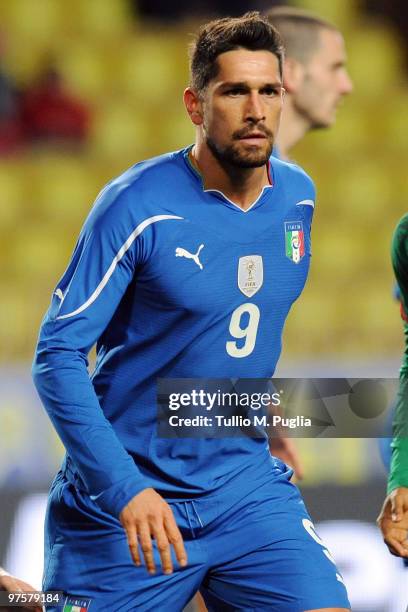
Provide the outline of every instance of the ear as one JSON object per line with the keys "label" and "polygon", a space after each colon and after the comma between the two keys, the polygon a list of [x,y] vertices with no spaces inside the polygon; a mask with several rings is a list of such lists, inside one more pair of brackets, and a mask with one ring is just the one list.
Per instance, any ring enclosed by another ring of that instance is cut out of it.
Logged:
{"label": "ear", "polygon": [[203,121],[202,103],[197,92],[190,87],[189,87],[184,90],[183,98],[186,109],[193,124],[197,126],[202,125]]}
{"label": "ear", "polygon": [[283,73],[283,83],[285,90],[289,93],[296,93],[300,86],[303,81],[304,71],[304,66],[300,62],[293,58],[286,58],[284,62]]}

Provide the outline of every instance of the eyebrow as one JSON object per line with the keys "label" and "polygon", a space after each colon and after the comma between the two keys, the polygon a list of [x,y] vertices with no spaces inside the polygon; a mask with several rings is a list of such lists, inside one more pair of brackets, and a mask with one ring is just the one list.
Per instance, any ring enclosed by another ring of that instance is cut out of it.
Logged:
{"label": "eyebrow", "polygon": [[346,67],[347,63],[347,60],[345,59],[341,60],[338,60],[331,63],[332,67],[337,68],[339,68]]}
{"label": "eyebrow", "polygon": [[[220,84],[219,88],[221,89],[236,88],[251,89],[250,85],[246,82],[224,82]],[[282,87],[282,83],[281,81],[278,81],[274,82],[267,82],[262,84],[259,88],[260,89],[267,87],[271,87],[274,88],[278,87]]]}

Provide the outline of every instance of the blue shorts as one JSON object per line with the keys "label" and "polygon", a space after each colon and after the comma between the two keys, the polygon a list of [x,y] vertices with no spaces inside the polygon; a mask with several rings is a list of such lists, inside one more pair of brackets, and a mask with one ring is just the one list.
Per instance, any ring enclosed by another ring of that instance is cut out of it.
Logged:
{"label": "blue shorts", "polygon": [[[170,504],[184,539],[189,565],[181,570],[174,559],[175,573],[165,576],[160,570],[159,555],[155,552],[157,574],[150,576],[144,567],[137,567],[132,563],[124,531],[119,521],[104,512],[60,472],[51,489],[46,521],[46,542],[44,590],[63,590],[66,604],[81,605],[91,612],[155,611],[180,612],[197,591],[201,591],[209,611],[256,611],[295,612],[329,607],[350,608],[344,583],[328,551],[315,532],[298,489],[289,481],[292,472],[281,461],[271,471],[271,480],[249,492],[240,491]],[[62,610],[64,605],[46,610]]]}

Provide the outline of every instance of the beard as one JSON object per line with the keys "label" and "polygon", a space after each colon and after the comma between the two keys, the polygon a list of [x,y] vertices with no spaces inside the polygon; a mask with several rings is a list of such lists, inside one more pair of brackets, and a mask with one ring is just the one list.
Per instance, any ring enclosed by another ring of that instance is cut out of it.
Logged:
{"label": "beard", "polygon": [[239,168],[254,168],[266,165],[272,153],[273,145],[272,133],[269,131],[265,131],[267,145],[266,149],[261,150],[260,148],[253,146],[246,149],[241,148],[239,144],[241,138],[246,135],[242,131],[234,133],[232,137],[232,143],[227,145],[219,145],[207,132],[206,139],[206,143],[208,147],[221,166],[227,165]]}

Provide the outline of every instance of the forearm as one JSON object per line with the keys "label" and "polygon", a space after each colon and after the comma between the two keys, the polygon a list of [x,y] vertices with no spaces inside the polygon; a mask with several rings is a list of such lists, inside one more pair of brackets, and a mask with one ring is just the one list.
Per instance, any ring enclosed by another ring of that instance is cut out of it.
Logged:
{"label": "forearm", "polygon": [[68,453],[73,461],[91,496],[105,511],[117,516],[132,497],[148,486],[132,458],[126,451],[109,422],[104,415],[87,371],[85,356],[78,351],[63,349],[50,349],[40,343],[33,368],[33,376],[36,387],[50,418]]}
{"label": "forearm", "polygon": [[408,487],[408,438],[402,439],[394,439],[392,444],[393,448],[391,464],[387,488],[387,492],[390,493],[395,489],[401,487]]}

